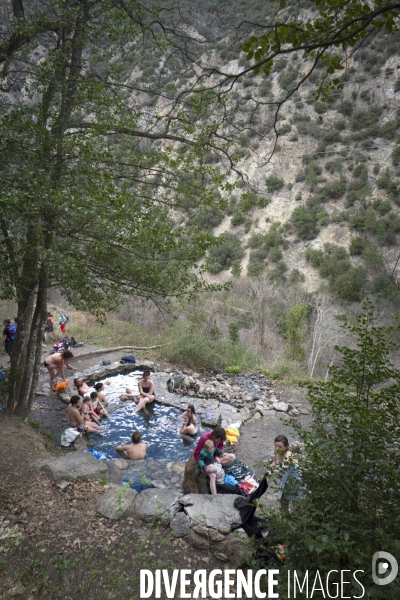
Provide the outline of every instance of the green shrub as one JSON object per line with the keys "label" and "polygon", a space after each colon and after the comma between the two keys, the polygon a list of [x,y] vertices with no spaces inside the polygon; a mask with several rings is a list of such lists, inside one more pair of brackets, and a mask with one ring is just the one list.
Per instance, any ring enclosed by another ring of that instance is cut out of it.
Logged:
{"label": "green shrub", "polygon": [[306,180],[306,174],[304,170],[303,170],[299,172],[298,172],[295,177],[295,181],[298,182],[302,182]]}
{"label": "green shrub", "polygon": [[233,366],[229,366],[226,368],[226,372],[232,374],[236,374],[240,373],[241,370],[239,366],[237,365],[231,365]]}
{"label": "green shrub", "polygon": [[297,130],[300,135],[309,135],[314,138],[319,139],[321,135],[321,129],[317,122],[309,122],[304,120],[297,122],[296,126]]}
{"label": "green shrub", "polygon": [[231,270],[231,272],[232,276],[237,277],[239,277],[241,273],[242,270],[241,261],[238,259],[232,261]]}
{"label": "green shrub", "polygon": [[396,120],[392,120],[387,122],[382,125],[380,135],[386,139],[391,140],[395,139],[397,130],[399,125],[397,121]]}
{"label": "green shrub", "polygon": [[305,281],[305,276],[299,269],[295,268],[291,270],[289,277],[289,283],[293,285],[300,283]]}
{"label": "green shrub", "polygon": [[396,204],[400,204],[399,197],[399,192],[397,183],[391,179],[389,168],[387,167],[385,171],[376,181],[378,188],[387,190],[386,191],[389,199],[393,200]]}
{"label": "green shrub", "polygon": [[341,138],[340,133],[336,128],[329,130],[322,134],[322,141],[328,144],[331,144],[336,143],[341,141]]}
{"label": "green shrub", "polygon": [[376,199],[372,204],[373,207],[378,214],[382,216],[386,215],[387,213],[391,211],[392,207],[390,203],[386,201],[380,199]]}
{"label": "green shrub", "polygon": [[369,102],[371,98],[370,91],[368,90],[363,90],[360,94],[360,99],[364,101],[369,103]]}
{"label": "green shrub", "polygon": [[245,216],[242,211],[237,210],[232,214],[231,221],[232,226],[235,227],[240,225],[244,223],[245,221]]}
{"label": "green shrub", "polygon": [[302,359],[304,355],[304,349],[302,345],[304,329],[307,323],[308,307],[303,303],[295,303],[290,306],[285,315],[283,321],[283,335],[286,341],[286,356],[291,360],[297,361]]}
{"label": "green shrub", "polygon": [[361,163],[354,168],[353,172],[353,176],[362,180],[367,180],[368,178],[368,170],[366,165]]}
{"label": "green shrub", "polygon": [[341,172],[342,170],[343,163],[341,159],[338,158],[327,161],[325,164],[325,169],[332,174]]}
{"label": "green shrub", "polygon": [[[338,366],[330,368],[328,380],[307,384],[308,398],[311,404],[312,422],[308,427],[294,426],[304,445],[304,460],[299,458],[303,481],[307,491],[296,503],[291,513],[275,512],[269,513],[269,526],[279,540],[284,540],[290,551],[280,573],[280,581],[287,581],[287,572],[296,569],[300,573],[329,573],[335,577],[339,565],[350,573],[359,570],[363,589],[355,582],[346,584],[346,593],[350,598],[362,594],[369,598],[398,600],[398,587],[394,584],[385,586],[384,591],[377,593],[378,586],[373,582],[371,575],[371,556],[381,547],[391,547],[398,560],[398,546],[400,514],[400,490],[397,484],[400,465],[400,454],[398,450],[398,424],[400,417],[400,407],[398,401],[398,382],[400,374],[390,358],[396,348],[391,342],[392,331],[387,328],[378,328],[373,321],[373,306],[366,304],[354,327],[347,327],[354,341],[353,346],[339,348]],[[284,588],[279,588],[280,597],[291,597]],[[383,448],[393,448],[389,459]],[[340,587],[340,577],[332,580],[339,583],[331,584]],[[340,481],[340,486],[331,484]]]}
{"label": "green shrub", "polygon": [[277,263],[275,268],[269,271],[268,276],[270,281],[274,283],[279,284],[284,283],[286,280],[285,272],[286,273],[288,269],[286,263],[282,260]]}
{"label": "green shrub", "polygon": [[359,237],[353,237],[350,243],[349,250],[350,255],[361,255],[363,252],[367,242],[365,238]]}
{"label": "green shrub", "polygon": [[345,100],[338,105],[337,109],[342,115],[347,116],[351,116],[353,111],[354,105],[350,100]]}
{"label": "green shrub", "polygon": [[267,189],[270,193],[277,191],[280,189],[284,186],[284,180],[279,177],[275,175],[271,174],[266,178],[265,182]]}
{"label": "green shrub", "polygon": [[279,230],[280,226],[279,223],[272,223],[268,231],[264,236],[264,244],[266,248],[272,248],[283,244],[284,240]]}
{"label": "green shrub", "polygon": [[323,251],[317,249],[307,248],[305,252],[305,257],[307,261],[308,262],[315,268],[319,268],[322,263],[324,255]]}
{"label": "green shrub", "polygon": [[357,231],[363,231],[365,228],[365,214],[363,213],[358,213],[360,214],[355,214],[350,217],[349,220],[349,227]]}
{"label": "green shrub", "polygon": [[272,262],[276,262],[280,261],[283,257],[283,255],[281,249],[278,247],[272,247],[268,254],[268,259]]}
{"label": "green shrub", "polygon": [[343,196],[346,191],[347,187],[347,180],[344,178],[340,178],[329,183],[325,186],[319,190],[319,194],[326,196],[326,200],[334,199],[338,199]]}
{"label": "green shrub", "polygon": [[261,82],[258,87],[258,93],[263,96],[268,94],[271,90],[272,86],[272,83],[270,79],[264,78]]}
{"label": "green shrub", "polygon": [[367,274],[365,270],[366,269],[353,267],[344,273],[337,276],[332,282],[330,287],[332,292],[337,294],[337,296],[343,300],[351,302],[359,302],[362,298],[364,293],[364,289],[367,279]]}
{"label": "green shrub", "polygon": [[207,330],[203,329],[197,324],[195,325],[187,322],[177,321],[173,326],[170,334],[172,342],[167,346],[166,355],[166,359],[173,363],[192,368],[199,369],[224,369],[228,364],[228,351],[227,344],[222,341],[211,336]]}
{"label": "green shrub", "polygon": [[253,232],[249,239],[247,243],[250,248],[254,249],[258,248],[262,246],[264,242],[264,235],[260,233]]}
{"label": "green shrub", "polygon": [[286,69],[279,74],[278,78],[278,82],[280,86],[283,90],[290,90],[296,85],[296,81],[298,77],[298,71],[293,65],[289,65]]}
{"label": "green shrub", "polygon": [[309,240],[313,239],[317,236],[319,231],[317,225],[317,219],[315,215],[301,206],[295,208],[291,216],[291,220],[294,224],[296,228],[298,237],[303,240]]}
{"label": "green shrub", "polygon": [[400,146],[396,146],[392,152],[391,157],[393,166],[399,166],[400,164]]}
{"label": "green shrub", "polygon": [[383,246],[384,245],[388,246],[392,246],[396,244],[396,235],[392,229],[390,220],[384,219],[380,219],[377,223],[375,233],[376,239],[379,245]]}
{"label": "green shrub", "polygon": [[253,277],[257,277],[265,270],[266,264],[265,260],[268,255],[268,250],[262,246],[261,248],[255,249],[251,251],[249,257],[249,261],[247,271],[248,276]]}
{"label": "green shrub", "polygon": [[341,131],[345,129],[346,129],[347,125],[345,120],[343,119],[339,119],[334,123],[334,127],[338,130]]}
{"label": "green shrub", "polygon": [[217,273],[225,269],[229,269],[232,265],[233,261],[242,259],[244,254],[239,237],[236,234],[226,233],[224,241],[220,245],[212,247],[209,253],[207,264],[208,270],[212,273]]}
{"label": "green shrub", "polygon": [[354,112],[350,122],[351,124],[351,128],[356,131],[370,127],[377,124],[382,113],[382,108],[378,106],[374,106],[364,110],[359,110]]}
{"label": "green shrub", "polygon": [[279,72],[285,69],[288,63],[288,61],[284,58],[280,58],[276,60],[275,59],[273,66],[273,72]]}
{"label": "green shrub", "polygon": [[294,123],[303,122],[311,122],[311,117],[305,113],[303,112],[297,111],[293,113],[292,119]]}
{"label": "green shrub", "polygon": [[209,206],[202,209],[197,213],[193,221],[194,225],[202,229],[210,230],[219,225],[222,221],[224,217],[224,212],[217,207],[213,207]]}

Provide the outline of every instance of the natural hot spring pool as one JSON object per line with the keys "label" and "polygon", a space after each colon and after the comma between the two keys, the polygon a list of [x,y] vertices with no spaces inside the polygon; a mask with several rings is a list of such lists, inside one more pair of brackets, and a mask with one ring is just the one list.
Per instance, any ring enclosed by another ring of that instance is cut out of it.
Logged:
{"label": "natural hot spring pool", "polygon": [[[181,423],[182,411],[154,402],[146,406],[146,412],[135,413],[136,403],[129,403],[110,413],[108,418],[102,420],[102,427],[103,431],[101,435],[91,434],[93,448],[103,454],[109,459],[120,457],[114,448],[120,444],[130,444],[132,431],[139,431],[142,435],[142,441],[147,444],[147,460],[157,459],[169,462],[186,461],[193,450],[201,434],[208,430],[200,427],[197,435],[191,440],[186,435],[184,440],[177,432]],[[140,373],[131,373],[127,375],[119,375],[107,378],[111,381],[104,391],[111,400],[110,405],[117,403],[119,395],[125,392],[125,388],[129,387],[137,392],[137,383],[141,377]],[[156,390],[161,396],[163,391]]]}

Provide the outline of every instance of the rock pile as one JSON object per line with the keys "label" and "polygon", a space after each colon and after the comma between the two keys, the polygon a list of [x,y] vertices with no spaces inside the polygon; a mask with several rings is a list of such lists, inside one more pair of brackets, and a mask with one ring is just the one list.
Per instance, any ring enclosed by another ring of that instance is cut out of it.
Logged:
{"label": "rock pile", "polygon": [[220,405],[215,406],[215,401],[228,404],[241,410],[249,412],[242,420],[246,420],[252,415],[257,412],[266,417],[266,411],[273,410],[287,414],[291,417],[296,417],[302,414],[310,414],[297,403],[287,403],[280,400],[281,392],[274,384],[258,374],[250,377],[226,376],[218,374],[214,377],[206,378],[195,373],[191,374],[183,372],[171,372],[167,380],[167,388],[169,393],[183,394],[193,399],[197,398],[211,400],[209,406],[205,405],[209,410],[205,420],[202,417],[202,422],[206,425],[214,426],[218,424],[225,426],[229,425],[216,418],[215,411]]}
{"label": "rock pile", "polygon": [[235,495],[212,495],[194,494],[183,495],[171,490],[149,490],[142,491],[136,502],[136,516],[146,522],[159,522],[170,527],[174,536],[178,538],[184,538],[191,546],[204,551],[211,551],[218,560],[225,562],[240,563],[250,551],[248,547],[248,538],[241,526],[241,519],[238,511],[234,506]]}

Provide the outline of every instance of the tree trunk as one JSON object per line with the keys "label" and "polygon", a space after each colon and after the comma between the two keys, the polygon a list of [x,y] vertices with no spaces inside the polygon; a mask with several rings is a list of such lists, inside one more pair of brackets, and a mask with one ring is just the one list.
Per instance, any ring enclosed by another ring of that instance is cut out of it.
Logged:
{"label": "tree trunk", "polygon": [[10,378],[10,384],[7,407],[11,413],[22,392],[23,375],[26,371],[26,366],[28,358],[28,342],[30,335],[33,314],[38,267],[37,236],[34,228],[30,227],[27,232],[26,239],[26,250],[24,258],[20,277],[16,286],[18,309],[18,320],[17,333],[13,348],[11,363]]}

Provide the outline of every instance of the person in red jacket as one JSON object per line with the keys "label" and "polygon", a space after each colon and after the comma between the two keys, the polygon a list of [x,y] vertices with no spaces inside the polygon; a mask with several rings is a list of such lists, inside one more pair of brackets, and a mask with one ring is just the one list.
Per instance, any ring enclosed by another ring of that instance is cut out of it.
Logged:
{"label": "person in red jacket", "polygon": [[[194,459],[198,462],[200,454],[206,440],[211,439],[217,449],[223,451],[224,445],[224,441],[226,441],[226,435],[225,431],[222,427],[218,427],[213,430],[204,434],[201,436],[194,452]],[[224,452],[220,458],[220,461],[223,466],[233,463],[236,458],[234,454],[226,453]]]}

